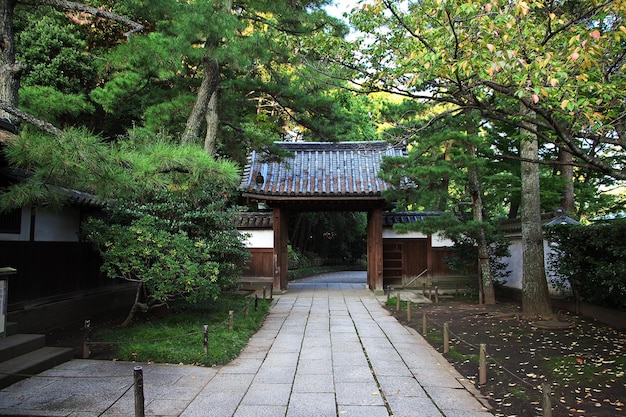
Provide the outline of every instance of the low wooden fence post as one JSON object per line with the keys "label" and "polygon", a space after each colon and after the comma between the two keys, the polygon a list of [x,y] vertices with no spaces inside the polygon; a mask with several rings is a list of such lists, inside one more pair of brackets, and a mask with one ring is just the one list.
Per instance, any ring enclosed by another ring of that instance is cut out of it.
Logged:
{"label": "low wooden fence post", "polygon": [[449,333],[448,322],[444,322],[443,329],[443,336],[444,344],[443,349],[444,353],[448,353],[449,351]]}
{"label": "low wooden fence post", "polygon": [[135,366],[134,369],[134,379],[135,417],[145,417],[145,406],[144,391],[143,372],[141,366]]}
{"label": "low wooden fence post", "polygon": [[427,316],[425,311],[423,311],[422,318],[422,335],[425,337],[427,334],[427,329],[428,331],[427,324]]}
{"label": "low wooden fence post", "polygon": [[487,375],[486,377],[487,372],[486,365],[486,344],[480,344],[479,347],[479,384],[482,385],[486,384],[487,380]]}
{"label": "low wooden fence post", "polygon": [[85,320],[83,330],[85,331],[83,339],[82,354],[82,358],[84,359],[88,359],[90,355],[90,350],[89,346],[91,335],[91,330],[90,320]]}
{"label": "low wooden fence post", "polygon": [[551,391],[551,387],[549,383],[545,382],[542,384],[542,388],[543,396],[542,405],[543,417],[552,417]]}

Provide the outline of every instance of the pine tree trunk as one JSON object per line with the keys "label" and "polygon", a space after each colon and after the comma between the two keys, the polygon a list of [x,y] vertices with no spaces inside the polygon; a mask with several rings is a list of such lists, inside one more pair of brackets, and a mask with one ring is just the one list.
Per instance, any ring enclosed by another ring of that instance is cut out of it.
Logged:
{"label": "pine tree trunk", "polygon": [[[15,62],[15,48],[13,26],[14,9],[16,0],[0,1],[0,36],[2,37],[0,43],[0,101],[4,102],[13,107],[17,107],[18,103],[19,77],[21,70],[20,65]],[[0,117],[14,122],[18,120],[8,113],[0,110]]]}
{"label": "pine tree trunk", "polygon": [[209,101],[206,116],[207,130],[205,138],[204,147],[205,151],[210,155],[215,156],[217,153],[217,139],[219,122],[218,107],[217,105],[218,101],[218,94],[217,89],[213,93]]}
{"label": "pine tree trunk", "polygon": [[181,143],[185,144],[202,143],[201,134],[203,123],[206,119],[207,111],[211,97],[215,92],[219,83],[219,65],[217,61],[206,56],[202,61],[204,73],[202,82],[198,92],[195,104],[186,124],[185,130],[181,138]]}
{"label": "pine tree trunk", "polygon": [[[187,121],[186,127],[181,139],[181,143],[186,144],[195,143],[202,144],[201,135],[203,122],[211,123],[208,114],[210,104],[212,99],[216,100],[213,105],[217,108],[217,94],[216,94],[220,79],[220,67],[217,61],[208,55],[203,58],[202,62],[204,73],[203,78],[193,110]],[[233,6],[233,0],[222,0],[221,9],[222,13],[230,13]],[[212,126],[208,126],[205,138],[204,148],[209,152],[211,146],[216,146],[206,142],[212,140],[211,133]],[[209,51],[219,46],[217,41],[209,42],[204,47]]]}
{"label": "pine tree trunk", "polygon": [[524,316],[531,319],[544,318],[552,318],[552,312],[545,271],[543,237],[540,200],[540,176],[538,163],[534,162],[538,160],[538,139],[526,130],[521,130],[521,184],[522,188],[521,203],[521,216],[523,259],[522,308]]}

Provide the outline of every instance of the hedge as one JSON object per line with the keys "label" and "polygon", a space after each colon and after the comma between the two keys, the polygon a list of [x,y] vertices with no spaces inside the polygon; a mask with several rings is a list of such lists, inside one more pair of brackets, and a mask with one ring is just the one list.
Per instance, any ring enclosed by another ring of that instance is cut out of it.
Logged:
{"label": "hedge", "polygon": [[547,232],[548,238],[555,248],[557,256],[550,260],[554,268],[562,276],[552,281],[555,285],[566,286],[568,283],[575,297],[580,301],[626,311],[626,219],[620,219],[589,225],[561,225],[550,228]]}

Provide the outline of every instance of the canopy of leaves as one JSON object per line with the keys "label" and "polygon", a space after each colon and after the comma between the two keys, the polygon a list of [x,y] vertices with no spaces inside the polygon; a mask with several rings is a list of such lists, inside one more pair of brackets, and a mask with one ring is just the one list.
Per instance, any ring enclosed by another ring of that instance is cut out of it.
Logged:
{"label": "canopy of leaves", "polygon": [[614,178],[624,179],[624,110],[623,92],[626,86],[624,53],[626,5],[620,1],[593,2],[581,1],[480,1],[428,0],[395,2],[387,0],[364,1],[349,16],[360,33],[352,43],[337,43],[326,50],[326,57],[355,70],[353,80],[367,91],[389,91],[410,97],[449,103],[461,108],[478,110],[485,118],[521,128],[532,126],[539,139],[569,149],[577,158],[577,163],[588,166]]}

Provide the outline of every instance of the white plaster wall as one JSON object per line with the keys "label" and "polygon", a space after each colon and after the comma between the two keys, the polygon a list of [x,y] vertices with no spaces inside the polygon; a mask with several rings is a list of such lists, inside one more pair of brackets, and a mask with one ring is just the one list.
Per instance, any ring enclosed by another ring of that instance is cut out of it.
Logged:
{"label": "white plaster wall", "polygon": [[440,233],[436,233],[432,235],[432,247],[453,247],[455,243],[451,240],[445,237],[441,234]]}
{"label": "white plaster wall", "polygon": [[504,284],[505,286],[521,290],[522,286],[522,262],[523,258],[522,253],[522,246],[521,239],[512,239],[509,247],[510,255],[511,256],[502,258],[502,262],[507,265],[506,271],[508,271],[509,275]]}
{"label": "white plaster wall", "polygon": [[[521,237],[512,238],[509,248],[510,252],[510,257],[505,257],[501,259],[507,266],[506,270],[510,272],[508,277],[504,284],[505,286],[521,290],[523,281],[523,253]],[[551,283],[551,280],[557,276],[557,274],[551,266],[551,260],[554,255],[554,251],[547,240],[544,240],[544,262],[548,287],[551,294],[560,294],[560,290],[556,289]]]}
{"label": "white plaster wall", "polygon": [[273,230],[269,229],[270,230],[240,230],[239,232],[242,234],[248,235],[244,243],[246,248],[274,248],[274,234]]}
{"label": "white plaster wall", "polygon": [[59,211],[52,211],[44,209],[37,209],[35,223],[35,240],[38,241],[77,242],[80,224],[80,213],[79,209],[71,207],[67,207]]}
{"label": "white plaster wall", "polygon": [[416,232],[412,231],[407,233],[398,233],[392,228],[383,228],[383,239],[420,239],[427,238],[427,235],[420,232]]}
{"label": "white plaster wall", "polygon": [[[426,234],[419,232],[410,232],[401,234],[396,232],[393,228],[383,228],[383,239],[424,239],[428,237]],[[432,235],[432,247],[448,247],[455,246],[453,242],[442,235],[438,233]]]}

